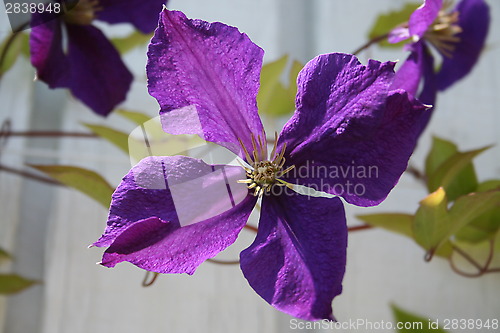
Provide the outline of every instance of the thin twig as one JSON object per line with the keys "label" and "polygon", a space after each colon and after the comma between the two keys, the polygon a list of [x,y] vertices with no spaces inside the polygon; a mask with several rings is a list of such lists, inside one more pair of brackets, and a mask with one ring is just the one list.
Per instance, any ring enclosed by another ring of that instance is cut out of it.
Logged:
{"label": "thin twig", "polygon": [[361,230],[372,229],[373,227],[373,226],[366,224],[362,225],[348,227],[348,232],[360,231]]}
{"label": "thin twig", "polygon": [[490,265],[493,259],[494,253],[495,240],[493,239],[491,239],[489,243],[490,245],[490,249],[489,254],[484,266],[484,271],[488,271]]}
{"label": "thin twig", "polygon": [[462,276],[471,278],[476,277],[478,277],[484,274],[482,271],[480,271],[476,273],[468,273],[461,270],[455,265],[454,261],[450,258],[449,262],[451,267],[454,272]]}
{"label": "thin twig", "polygon": [[462,276],[471,278],[475,277],[479,277],[485,274],[490,273],[500,272],[500,268],[488,269],[493,259],[494,255],[494,247],[495,243],[494,240],[490,240],[489,245],[490,243],[490,248],[489,252],[488,257],[484,265],[484,266],[479,265],[476,261],[465,252],[453,244],[453,249],[463,257],[470,263],[479,270],[475,273],[468,273],[461,270],[455,265],[454,261],[450,257],[450,265],[454,272]]}
{"label": "thin twig", "polygon": [[487,272],[489,273],[500,272],[500,266],[499,268],[494,268],[490,269],[489,268]]}
{"label": "thin twig", "polygon": [[248,224],[243,227],[245,228],[255,232],[258,232],[258,228],[251,225],[248,225]]}
{"label": "thin twig", "polygon": [[98,138],[100,137],[92,133],[74,132],[50,131],[27,131],[13,132],[9,131],[4,133],[4,137],[45,137],[49,138],[60,137],[71,137],[92,138]]}
{"label": "thin twig", "polygon": [[372,45],[377,43],[387,38],[389,34],[389,33],[383,35],[375,37],[364,44],[357,49],[351,54],[356,55],[362,51],[366,49]]}
{"label": "thin twig", "polygon": [[[145,276],[142,282],[142,286],[144,287],[148,287],[152,285],[155,282],[159,275],[159,273],[147,271]],[[150,275],[153,274],[153,275],[150,279]]]}
{"label": "thin twig", "polygon": [[238,260],[230,261],[226,261],[214,259],[207,259],[207,261],[215,264],[224,265],[235,265],[240,263],[240,261]]}
{"label": "thin twig", "polygon": [[453,250],[457,252],[459,254],[480,271],[484,270],[483,269],[483,267],[478,263],[470,256],[466,252],[459,248],[455,245],[452,245]]}
{"label": "thin twig", "polygon": [[410,164],[406,170],[406,172],[413,176],[416,179],[424,183],[425,184],[427,183],[427,179],[423,172],[411,165]]}
{"label": "thin twig", "polygon": [[63,184],[55,180],[50,179],[27,171],[19,170],[0,164],[0,171],[4,171],[30,179],[52,185],[64,186]]}

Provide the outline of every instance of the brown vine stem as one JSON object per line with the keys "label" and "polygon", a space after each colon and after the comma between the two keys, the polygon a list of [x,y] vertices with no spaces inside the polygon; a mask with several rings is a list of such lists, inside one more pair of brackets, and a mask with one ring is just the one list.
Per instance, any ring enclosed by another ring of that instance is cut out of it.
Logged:
{"label": "brown vine stem", "polygon": [[3,137],[44,137],[48,138],[67,137],[92,138],[96,138],[100,137],[92,133],[74,132],[50,131],[30,131],[10,132],[11,131],[3,133]]}
{"label": "brown vine stem", "polygon": [[[148,287],[154,284],[159,275],[159,273],[147,271],[145,276],[142,282],[142,286],[144,287]],[[149,276],[153,275],[152,276],[152,277]]]}
{"label": "brown vine stem", "polygon": [[361,231],[361,230],[372,229],[373,227],[373,226],[366,224],[362,225],[348,227],[348,232]]}
{"label": "brown vine stem", "polygon": [[207,259],[207,261],[215,264],[224,265],[235,265],[240,263],[240,261],[238,260],[228,261],[213,259]]}
{"label": "brown vine stem", "polygon": [[424,173],[415,167],[411,165],[410,164],[406,170],[406,172],[413,176],[416,179],[424,183],[425,184],[427,183],[427,179]]}
{"label": "brown vine stem", "polygon": [[368,41],[353,52],[351,53],[354,55],[356,55],[361,52],[373,45],[387,38],[389,34],[389,33],[375,37]]}
{"label": "brown vine stem", "polygon": [[455,251],[459,254],[471,264],[476,267],[479,271],[483,271],[483,267],[478,263],[470,256],[464,251],[455,245],[452,245],[453,250]]}
{"label": "brown vine stem", "polygon": [[248,229],[254,232],[257,232],[258,230],[258,228],[254,226],[250,225],[248,225],[248,224],[244,226],[244,228]]}
{"label": "brown vine stem", "polygon": [[53,185],[64,186],[64,185],[57,181],[44,177],[38,175],[27,171],[19,170],[0,164],[0,171],[4,171],[13,174],[21,176],[30,179],[42,182],[48,184]]}
{"label": "brown vine stem", "polygon": [[500,272],[500,268],[494,268],[490,269],[489,267],[493,259],[494,255],[494,248],[495,242],[494,240],[490,240],[489,252],[488,257],[483,267],[478,263],[464,251],[453,244],[453,249],[470,263],[477,268],[478,271],[475,273],[471,273],[465,272],[458,268],[454,263],[451,257],[449,261],[451,267],[453,271],[462,276],[471,278],[478,277],[488,273],[495,273]]}

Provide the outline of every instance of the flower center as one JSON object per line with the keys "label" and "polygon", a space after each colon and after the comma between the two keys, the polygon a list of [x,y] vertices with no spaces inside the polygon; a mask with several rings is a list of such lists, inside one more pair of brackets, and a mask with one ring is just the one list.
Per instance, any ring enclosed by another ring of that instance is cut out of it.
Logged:
{"label": "flower center", "polygon": [[463,31],[458,24],[459,18],[459,11],[449,12],[441,10],[436,19],[426,32],[424,38],[430,42],[436,49],[446,57],[451,58],[456,46],[460,39],[457,35]]}
{"label": "flower center", "polygon": [[63,17],[64,21],[70,24],[85,25],[90,25],[96,17],[96,13],[102,9],[102,7],[99,7],[99,0],[79,0],[73,7],[69,8],[65,8],[65,14]]}
{"label": "flower center", "polygon": [[254,189],[254,196],[258,196],[261,197],[264,193],[268,193],[274,185],[291,187],[293,185],[279,179],[295,167],[292,165],[284,170],[283,167],[285,163],[284,155],[286,150],[286,143],[284,144],[280,154],[276,152],[278,138],[276,133],[273,149],[270,155],[271,160],[267,160],[267,141],[264,134],[256,139],[252,133],[252,141],[253,151],[251,156],[241,140],[238,139],[245,154],[246,159],[250,166],[250,168],[243,166],[246,172],[247,179],[237,181],[240,183],[247,183],[249,189]]}

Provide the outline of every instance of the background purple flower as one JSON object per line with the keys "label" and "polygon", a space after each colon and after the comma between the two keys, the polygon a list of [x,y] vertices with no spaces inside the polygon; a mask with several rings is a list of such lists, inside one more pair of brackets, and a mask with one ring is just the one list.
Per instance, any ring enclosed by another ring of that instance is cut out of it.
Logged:
{"label": "background purple flower", "polygon": [[[37,70],[37,77],[48,84],[50,88],[69,88],[73,94],[95,112],[101,115],[108,115],[116,105],[124,100],[133,78],[123,62],[118,52],[100,30],[91,25],[94,19],[110,23],[130,23],[145,34],[154,30],[159,13],[166,0],[148,0],[144,1],[134,0],[79,0],[76,6],[60,17],[55,13],[46,12],[34,15],[31,22],[32,28],[30,37],[31,61],[33,65]],[[63,6],[67,3],[62,1]]]}
{"label": "background purple flower", "polygon": [[[408,38],[412,39],[413,43],[407,47],[411,52],[407,60],[398,71],[393,88],[399,88],[404,89],[416,96],[424,103],[431,105],[435,104],[437,91],[443,91],[468,74],[476,63],[484,46],[489,26],[489,9],[484,0],[461,0],[456,7],[452,9],[443,7],[443,0],[425,0],[423,5],[418,8],[411,16],[407,26],[394,29],[389,36],[389,42],[396,43]],[[442,55],[442,62],[437,70],[434,69],[435,65],[433,57],[429,49],[429,44]],[[424,129],[431,115],[430,109],[427,116],[423,120],[422,126]],[[422,80],[424,84],[421,89],[418,89]]]}
{"label": "background purple flower", "polygon": [[[386,197],[405,169],[418,135],[418,120],[425,107],[402,91],[390,89],[394,79],[394,63],[370,61],[366,67],[350,54],[330,54],[318,56],[307,64],[298,76],[297,110],[283,130],[272,152],[268,157],[266,138],[257,110],[256,102],[263,51],[235,28],[222,24],[187,19],[183,13],[164,10],[149,49],[147,71],[150,92],[160,103],[164,129],[173,134],[191,133],[226,147],[251,165],[245,169],[237,166],[209,165],[199,160],[182,156],[145,158],[130,171],[114,193],[106,231],[94,245],[107,247],[101,264],[110,268],[126,260],[143,269],[160,273],[193,273],[200,264],[232,244],[245,224],[257,200],[247,187],[263,198],[258,232],[254,243],[240,254],[241,269],[253,289],[272,306],[291,315],[308,320],[333,319],[331,301],[341,292],[346,258],[347,230],[343,206],[340,199],[301,195],[289,189],[290,183],[315,187],[321,181],[326,183],[319,190],[344,197],[349,202],[363,206],[377,205]],[[364,194],[338,193],[334,185],[355,181],[350,174],[339,178],[313,177],[311,169],[317,166],[332,167],[347,167],[353,164],[378,166],[377,177],[356,179],[367,190]],[[306,167],[309,177],[293,172],[300,167]]]}

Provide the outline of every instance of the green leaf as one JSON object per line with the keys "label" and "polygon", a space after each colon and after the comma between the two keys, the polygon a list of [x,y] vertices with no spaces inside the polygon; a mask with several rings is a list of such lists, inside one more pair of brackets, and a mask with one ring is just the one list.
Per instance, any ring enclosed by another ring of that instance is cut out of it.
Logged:
{"label": "green leaf", "polygon": [[[500,191],[492,191],[476,193],[472,193],[466,196],[459,197],[448,211],[446,193],[441,187],[438,190],[422,200],[415,216],[414,231],[416,240],[422,247],[428,251],[429,260],[444,244],[448,247],[451,236],[456,235],[457,240],[465,240],[471,242],[479,242],[491,237],[494,237],[498,230],[499,224],[497,219],[488,220],[488,223],[477,219],[486,217],[485,214],[500,207]],[[449,248],[439,252],[439,255],[444,256],[450,255]]]}
{"label": "green leaf", "polygon": [[111,39],[111,41],[117,50],[122,54],[128,52],[137,47],[144,45],[150,41],[154,33],[148,34],[144,34],[138,31],[133,31],[129,36],[121,38],[115,38]]}
{"label": "green leaf", "polygon": [[426,158],[425,165],[425,171],[426,175],[430,175],[434,173],[442,163],[443,163],[449,158],[458,152],[458,149],[456,145],[450,141],[434,136],[433,139],[431,148]]}
{"label": "green leaf", "polygon": [[[29,44],[29,36],[24,33],[18,33],[12,38],[14,38],[9,46],[0,70],[0,75],[2,75],[8,71],[17,61],[20,55],[24,55],[25,51]],[[7,43],[10,37],[10,35],[2,44],[0,48],[0,53],[3,53],[5,48],[7,47]]]}
{"label": "green leaf", "polygon": [[472,160],[481,153],[490,148],[489,146],[480,149],[464,152],[457,152],[440,164],[433,173],[427,175],[428,179],[428,183],[427,183],[429,192],[433,192],[439,187],[443,187],[445,190],[450,201],[452,201],[460,196],[471,192],[475,190],[477,186],[477,178],[472,164]]}
{"label": "green leaf", "polygon": [[89,129],[94,133],[99,136],[107,140],[122,150],[126,153],[128,153],[128,134],[125,133],[106,126],[100,125],[96,125],[83,123],[83,125]]}
{"label": "green leaf", "polygon": [[17,293],[25,289],[30,287],[38,282],[34,280],[27,279],[21,276],[14,274],[0,274],[0,294],[12,294]]}
{"label": "green leaf", "polygon": [[414,217],[408,214],[392,213],[382,213],[378,214],[360,215],[356,216],[364,222],[369,225],[382,228],[411,238],[414,238],[412,227]]}
{"label": "green leaf", "polygon": [[290,113],[295,109],[296,81],[297,75],[301,68],[303,67],[300,62],[294,61],[289,68],[289,72],[287,86],[284,85],[281,80],[287,66],[288,60],[288,56],[285,55],[276,61],[264,65],[261,74],[260,87],[257,99],[259,110],[260,113],[276,117]]}
{"label": "green leaf", "polygon": [[295,97],[297,93],[297,78],[299,73],[305,65],[295,59],[292,63],[289,74],[289,79],[288,86],[289,94]]}
{"label": "green leaf", "polygon": [[437,322],[411,313],[393,304],[392,303],[391,307],[396,324],[393,326],[397,326],[397,323],[403,323],[401,326],[404,328],[397,329],[397,332],[419,332],[423,333],[430,332],[438,332],[445,333],[448,332],[438,327]]}
{"label": "green leaf", "polygon": [[458,198],[453,206],[450,210],[450,215],[453,220],[453,228],[450,233],[456,233],[456,239],[462,241],[477,243],[495,237],[500,227],[500,190],[490,190],[492,191],[474,193]]}
{"label": "green leaf", "polygon": [[126,118],[139,125],[141,125],[151,119],[151,117],[143,113],[128,110],[120,109],[113,112]]}
{"label": "green leaf", "polygon": [[111,200],[111,196],[114,190],[104,178],[95,172],[87,169],[72,166],[54,165],[29,165],[32,167],[42,172],[67,186],[78,190],[102,204],[104,207],[109,208]]}
{"label": "green leaf", "polygon": [[[426,159],[426,173],[428,180],[428,187],[430,192],[434,190],[430,188],[430,180],[432,175],[437,171],[440,166],[459,152],[457,146],[451,142],[434,136],[432,147]],[[453,200],[457,197],[474,191],[477,186],[477,178],[473,164],[471,162],[466,165],[463,168],[449,185],[446,189],[449,200]]]}
{"label": "green leaf", "polygon": [[10,260],[11,259],[11,255],[6,251],[4,249],[0,248],[0,263],[4,261]]}
{"label": "green leaf", "polygon": [[[132,130],[128,138],[129,154],[133,166],[142,159],[149,156],[162,156],[187,155],[197,158],[202,158],[202,156],[192,156],[188,152],[195,154],[197,150],[202,150],[209,149],[207,142],[196,135],[174,135],[165,133],[162,129],[160,116],[151,119]],[[219,147],[214,144],[213,147]]]}
{"label": "green leaf", "polygon": [[429,195],[420,202],[420,206],[415,214],[414,227],[415,240],[426,250],[431,257],[439,247],[445,240],[451,229],[451,221],[448,215],[447,206],[448,201],[447,200],[446,194],[443,188],[440,188]]}
{"label": "green leaf", "polygon": [[482,182],[478,185],[476,191],[479,192],[484,192],[492,190],[500,190],[500,180],[490,180]]}
{"label": "green leaf", "polygon": [[[389,12],[386,14],[380,14],[368,34],[368,38],[371,39],[384,35],[388,33],[397,26],[406,22],[408,22],[409,19],[414,10],[421,5],[418,3],[409,3],[399,10]],[[385,40],[380,42],[379,41],[379,45],[385,47],[400,47],[404,42],[393,44],[389,43]]]}

